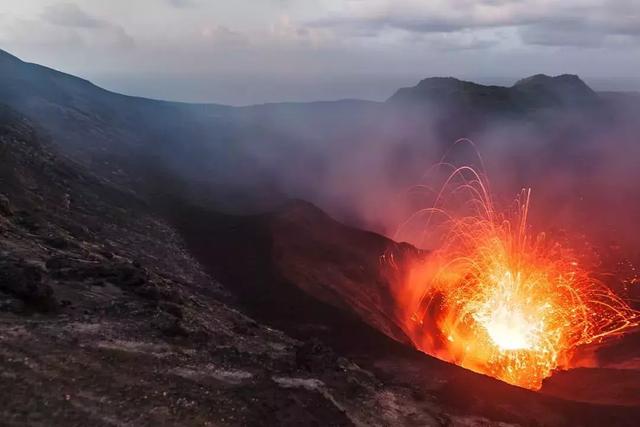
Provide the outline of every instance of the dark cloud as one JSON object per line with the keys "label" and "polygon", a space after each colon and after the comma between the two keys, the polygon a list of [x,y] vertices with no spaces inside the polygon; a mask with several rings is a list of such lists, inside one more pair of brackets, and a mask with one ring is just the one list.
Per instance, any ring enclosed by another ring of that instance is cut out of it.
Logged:
{"label": "dark cloud", "polygon": [[[615,44],[623,44],[637,40],[640,36],[640,15],[612,14],[610,10],[609,13],[595,14],[596,13],[586,14],[581,17],[576,16],[558,17],[551,18],[545,21],[541,20],[532,25],[520,27],[520,34],[524,43],[551,46],[596,47]],[[640,13],[640,2],[637,11]]]}
{"label": "dark cloud", "polygon": [[443,52],[452,52],[466,50],[477,50],[486,49],[494,46],[500,42],[497,38],[481,37],[470,31],[464,31],[462,32],[430,33],[422,34],[412,33],[409,38],[422,45],[428,48]]}
{"label": "dark cloud", "polygon": [[107,22],[96,18],[86,13],[75,3],[57,3],[46,7],[42,14],[42,18],[47,22],[56,25],[68,27],[85,28],[99,28],[107,26]]}
{"label": "dark cloud", "polygon": [[601,30],[594,29],[580,28],[568,25],[559,25],[556,23],[545,23],[541,24],[529,26],[520,29],[520,35],[524,43],[528,44],[546,46],[594,47],[601,46],[606,42],[609,37],[607,33]]}
{"label": "dark cloud", "polygon": [[473,2],[468,0],[453,0],[444,4],[437,2],[426,2],[422,4],[410,1],[388,2],[388,7],[382,7],[383,2],[378,2],[378,10],[367,10],[364,6],[360,13],[352,11],[332,14],[320,19],[313,20],[309,25],[341,29],[350,28],[359,28],[363,30],[380,32],[389,29],[396,29],[419,33],[440,33],[455,32],[463,30],[525,25],[535,22],[537,15],[535,10],[522,7],[523,2],[516,2],[512,0],[486,0]]}
{"label": "dark cloud", "polygon": [[122,48],[129,48],[135,44],[134,40],[121,25],[114,24],[107,20],[96,17],[87,13],[75,3],[65,2],[67,3],[58,3],[46,6],[41,15],[43,21],[56,27],[62,27],[62,31],[66,31],[66,38],[76,40],[82,44],[108,46]]}
{"label": "dark cloud", "polygon": [[468,28],[468,24],[454,18],[427,16],[423,17],[409,16],[403,16],[399,14],[394,16],[383,16],[368,18],[363,18],[344,16],[333,16],[315,20],[308,24],[314,27],[332,28],[358,35],[374,36],[387,29],[400,29],[412,32],[424,33],[445,32],[453,32]]}
{"label": "dark cloud", "polygon": [[516,28],[525,44],[557,46],[598,46],[614,41],[619,41],[620,36],[631,37],[640,37],[640,2],[636,0],[570,1],[508,0],[452,0],[445,3],[437,1],[421,3],[407,0],[393,2],[377,1],[374,5],[335,13],[309,22],[311,26],[333,29],[350,35],[377,36],[389,30],[399,30],[417,34],[460,33],[459,32],[496,29]]}

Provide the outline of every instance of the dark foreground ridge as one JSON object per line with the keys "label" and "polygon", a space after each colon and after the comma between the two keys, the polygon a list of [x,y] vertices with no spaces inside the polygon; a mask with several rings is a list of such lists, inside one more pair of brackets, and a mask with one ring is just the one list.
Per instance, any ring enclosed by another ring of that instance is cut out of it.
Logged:
{"label": "dark foreground ridge", "polygon": [[[135,195],[118,188],[64,158],[53,154],[26,119],[3,108],[0,117],[0,228],[0,365],[2,374],[0,415],[4,425],[301,425],[354,425],[387,425],[406,416],[409,390],[387,390],[380,380],[311,338],[297,340],[255,321],[230,306],[231,296],[204,272],[186,250],[179,235]],[[411,417],[422,424],[436,424],[447,416],[433,406],[424,407]]]}

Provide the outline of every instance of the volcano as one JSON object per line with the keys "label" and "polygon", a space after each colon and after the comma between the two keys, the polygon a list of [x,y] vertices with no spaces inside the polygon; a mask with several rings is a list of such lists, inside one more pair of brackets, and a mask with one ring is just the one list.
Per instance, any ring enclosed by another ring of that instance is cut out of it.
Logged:
{"label": "volcano", "polygon": [[[416,182],[432,152],[458,133],[479,134],[497,120],[529,129],[543,123],[558,133],[543,146],[516,146],[528,159],[518,173],[537,168],[537,159],[548,167],[578,160],[575,172],[587,176],[593,160],[590,143],[552,145],[579,119],[590,124],[579,128],[580,135],[614,125],[621,133],[634,128],[626,118],[638,102],[632,94],[598,94],[575,76],[534,76],[505,89],[447,79],[427,80],[412,89],[403,90],[386,102],[346,101],[241,107],[184,104],[130,97],[106,91],[86,81],[0,52],[0,181],[0,315],[1,417],[8,425],[203,425],[544,425],[635,425],[640,413],[638,397],[638,333],[630,330],[610,341],[583,343],[569,369],[550,372],[535,391],[499,380],[505,378],[439,358],[437,352],[418,345],[407,323],[407,311],[398,306],[398,286],[412,278],[407,265],[433,257],[435,252],[417,243],[390,239],[390,227],[424,200],[415,197],[407,206],[397,207],[396,191]],[[635,296],[632,279],[620,274],[611,288],[623,295]],[[563,206],[563,211],[591,205],[588,195]],[[527,347],[529,340],[506,340],[504,346]],[[432,140],[421,139],[427,126]],[[549,192],[542,200],[556,202]],[[636,207],[624,207],[631,217]]]}
{"label": "volcano", "polygon": [[[233,291],[253,315],[296,337],[305,337],[312,334],[360,365],[369,368],[389,381],[407,384],[439,397],[441,404],[459,410],[473,406],[481,416],[516,423],[540,422],[552,424],[591,423],[579,412],[585,410],[598,421],[608,416],[606,407],[589,407],[577,402],[569,403],[576,392],[586,393],[580,400],[610,404],[587,392],[582,386],[589,376],[600,370],[578,369],[570,374],[576,376],[575,390],[551,386],[549,394],[562,398],[558,401],[545,396],[546,384],[540,394],[516,388],[487,377],[466,371],[412,349],[411,339],[399,326],[403,321],[403,314],[392,302],[393,284],[404,279],[403,272],[392,267],[379,255],[394,256],[397,265],[427,254],[409,245],[396,243],[379,235],[343,226],[307,202],[291,202],[272,214],[249,217],[222,216],[211,222],[212,213],[195,208],[178,211],[176,226],[197,258],[217,277],[223,277],[225,282],[235,284]],[[627,410],[635,405],[619,402],[628,409],[616,405],[617,410]],[[550,384],[556,381],[552,376]]]}

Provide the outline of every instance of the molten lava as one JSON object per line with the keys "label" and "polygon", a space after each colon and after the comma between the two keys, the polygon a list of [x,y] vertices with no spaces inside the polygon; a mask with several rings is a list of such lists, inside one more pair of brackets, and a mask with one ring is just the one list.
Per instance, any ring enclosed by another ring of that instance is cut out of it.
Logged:
{"label": "molten lava", "polygon": [[437,196],[433,207],[416,213],[409,223],[424,220],[421,227],[435,236],[435,250],[413,266],[403,289],[397,297],[401,312],[405,314],[405,330],[420,350],[472,370],[492,376],[512,384],[538,390],[555,368],[568,367],[577,347],[616,335],[638,324],[638,314],[587,269],[573,251],[541,234],[534,235],[527,224],[531,191],[523,191],[517,199],[514,208],[503,213],[495,208],[486,180],[468,166],[454,170]]}

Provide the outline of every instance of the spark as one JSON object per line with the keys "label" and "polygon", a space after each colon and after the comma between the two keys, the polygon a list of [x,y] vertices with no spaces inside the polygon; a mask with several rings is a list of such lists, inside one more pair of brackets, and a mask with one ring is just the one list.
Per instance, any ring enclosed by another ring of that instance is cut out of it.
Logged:
{"label": "spark", "polygon": [[418,219],[424,222],[422,227],[435,236],[435,250],[425,260],[415,263],[397,301],[405,315],[405,328],[418,349],[472,370],[492,376],[512,384],[532,389],[540,389],[543,380],[557,368],[567,366],[577,347],[621,334],[639,324],[639,314],[593,274],[576,252],[541,233],[533,234],[528,222],[532,191],[526,188],[518,195],[512,208],[501,211],[496,208],[486,178],[468,165],[454,169],[437,195],[433,207],[414,215],[407,224]]}

